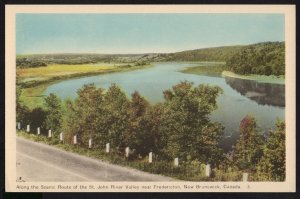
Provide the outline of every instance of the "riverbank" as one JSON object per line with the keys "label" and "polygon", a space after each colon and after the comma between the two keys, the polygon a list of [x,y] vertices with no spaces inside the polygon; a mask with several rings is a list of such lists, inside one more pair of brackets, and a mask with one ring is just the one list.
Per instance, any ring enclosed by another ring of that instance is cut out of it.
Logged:
{"label": "riverbank", "polygon": [[251,80],[263,83],[281,84],[285,84],[285,80],[284,76],[279,76],[279,77],[271,75],[270,76],[262,75],[241,75],[234,73],[230,71],[223,71],[222,74],[223,77],[239,78],[240,79]]}
{"label": "riverbank", "polygon": [[46,90],[47,87],[53,84],[64,80],[84,77],[96,75],[112,73],[117,72],[124,72],[128,71],[141,69],[148,68],[153,66],[152,64],[139,66],[135,66],[127,64],[113,64],[101,63],[99,64],[94,64],[72,65],[50,65],[46,67],[42,67],[21,69],[17,69],[18,85],[22,87],[22,92],[20,98],[24,103],[27,106],[31,109],[38,107],[43,106],[43,97],[42,93]]}

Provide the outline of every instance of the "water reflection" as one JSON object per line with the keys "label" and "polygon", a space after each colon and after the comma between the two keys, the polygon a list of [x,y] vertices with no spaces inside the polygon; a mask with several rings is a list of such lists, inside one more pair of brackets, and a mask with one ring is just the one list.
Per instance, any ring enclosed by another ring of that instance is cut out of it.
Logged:
{"label": "water reflection", "polygon": [[225,77],[225,82],[232,87],[232,88],[248,98],[257,102],[258,104],[263,105],[270,105],[280,107],[285,107],[285,86],[283,85],[278,84],[262,83],[250,80],[239,79],[237,78]]}

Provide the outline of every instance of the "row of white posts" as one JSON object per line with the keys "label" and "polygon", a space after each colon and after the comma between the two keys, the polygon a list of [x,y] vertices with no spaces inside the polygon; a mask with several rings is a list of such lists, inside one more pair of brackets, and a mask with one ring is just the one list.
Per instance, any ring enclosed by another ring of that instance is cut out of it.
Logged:
{"label": "row of white posts", "polygon": [[[207,164],[205,168],[205,173],[206,177],[210,177],[212,170],[211,172],[211,168],[210,164]],[[128,158],[130,153],[130,149],[131,148],[127,147],[125,149],[125,157]],[[248,173],[243,173],[242,181],[246,182],[247,180],[248,182]],[[149,163],[152,163],[153,158],[153,154],[154,153],[150,152],[148,158],[149,156]],[[179,166],[179,160],[180,159],[176,158],[174,160],[174,166],[177,167]],[[107,143],[106,146],[106,153],[109,153],[110,151],[110,143]],[[77,143],[77,135],[74,135],[73,140],[73,144],[76,145]],[[89,139],[88,145],[90,150],[91,147],[92,149],[92,139]],[[64,137],[63,138],[63,133],[60,133],[59,137],[60,141],[64,142],[63,141]],[[21,123],[19,121],[17,124],[17,127],[20,131],[21,127]],[[52,137],[52,133],[50,129],[48,132],[48,137],[50,138]],[[30,132],[30,125],[27,125],[26,131],[29,132]],[[37,130],[37,134],[40,135],[40,127],[38,127]]]}

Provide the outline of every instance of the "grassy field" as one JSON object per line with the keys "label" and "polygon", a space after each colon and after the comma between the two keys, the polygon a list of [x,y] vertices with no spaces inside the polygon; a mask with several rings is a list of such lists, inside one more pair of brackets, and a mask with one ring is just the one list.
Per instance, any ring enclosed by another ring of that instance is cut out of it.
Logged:
{"label": "grassy field", "polygon": [[27,106],[31,109],[38,107],[42,107],[43,105],[43,98],[44,96],[42,94],[50,84],[42,84],[36,86],[23,89],[22,88],[22,93],[20,97],[21,101],[23,101],[26,105]]}
{"label": "grassy field", "polygon": [[121,66],[123,65],[119,64],[116,65],[112,64],[104,63],[102,64],[95,64],[73,65],[58,65],[58,64],[46,66],[46,67],[27,68],[21,69],[17,69],[17,73],[21,79],[21,80],[25,82],[38,79],[38,80],[52,78],[50,77],[62,76],[79,73],[98,72],[96,71],[102,72],[120,67]]}
{"label": "grassy field", "polygon": [[186,68],[180,72],[187,73],[200,75],[215,76],[221,76],[222,72],[224,69],[224,63],[214,63],[213,65],[210,63],[207,64],[209,65],[200,66],[190,67]]}
{"label": "grassy field", "polygon": [[241,75],[228,71],[223,71],[222,74],[222,76],[227,77],[239,78],[240,79],[253,80],[264,83],[282,84],[285,84],[285,77],[283,76],[279,76],[279,77],[271,75],[270,76],[262,75]]}
{"label": "grassy field", "polygon": [[126,64],[116,64],[101,63],[97,64],[70,65],[51,65],[44,67],[29,68],[21,69],[19,68],[17,69],[18,81],[22,87],[22,93],[20,97],[23,102],[31,109],[43,105],[43,97],[45,97],[41,94],[45,91],[48,86],[54,83],[67,79],[86,76],[93,75],[108,73],[116,72],[120,72],[150,67],[151,65],[138,66],[134,66]]}

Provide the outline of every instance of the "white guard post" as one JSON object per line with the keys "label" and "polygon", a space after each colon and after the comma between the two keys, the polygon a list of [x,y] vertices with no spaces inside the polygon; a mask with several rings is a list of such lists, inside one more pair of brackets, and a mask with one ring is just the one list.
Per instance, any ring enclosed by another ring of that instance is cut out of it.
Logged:
{"label": "white guard post", "polygon": [[110,151],[110,143],[107,143],[106,146],[106,153],[109,153]]}
{"label": "white guard post", "polygon": [[61,132],[59,138],[60,136],[60,141],[63,141],[63,132]]}
{"label": "white guard post", "polygon": [[125,155],[128,159],[129,156],[129,154],[130,150],[129,147],[126,147],[125,150]]}
{"label": "white guard post", "polygon": [[89,139],[89,149],[93,148],[92,147],[92,139]]}
{"label": "white guard post", "polygon": [[176,158],[174,160],[174,166],[178,167],[179,165],[179,160],[180,159]]}
{"label": "white guard post", "polygon": [[206,177],[210,177],[211,173],[211,168],[210,164],[207,164],[206,167]]}
{"label": "white guard post", "polygon": [[243,182],[247,182],[248,180],[248,173],[243,173]]}
{"label": "white guard post", "polygon": [[78,144],[77,143],[77,135],[74,135],[73,140],[74,145]]}
{"label": "white guard post", "polygon": [[151,151],[149,154],[149,163],[152,163],[152,157],[153,153]]}

